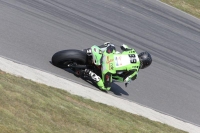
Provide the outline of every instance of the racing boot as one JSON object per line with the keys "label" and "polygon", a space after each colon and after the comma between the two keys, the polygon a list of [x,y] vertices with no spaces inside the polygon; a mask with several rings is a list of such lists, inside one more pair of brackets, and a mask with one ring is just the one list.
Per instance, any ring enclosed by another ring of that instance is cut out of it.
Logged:
{"label": "racing boot", "polygon": [[84,73],[84,77],[85,76],[91,77],[95,82],[98,82],[101,78],[96,74],[90,70],[89,69],[85,69]]}
{"label": "racing boot", "polygon": [[110,90],[110,87],[106,88],[105,87],[103,82],[101,78],[96,74],[90,70],[89,69],[85,69],[84,75],[89,77],[93,79],[94,82],[96,82],[99,88],[104,91]]}

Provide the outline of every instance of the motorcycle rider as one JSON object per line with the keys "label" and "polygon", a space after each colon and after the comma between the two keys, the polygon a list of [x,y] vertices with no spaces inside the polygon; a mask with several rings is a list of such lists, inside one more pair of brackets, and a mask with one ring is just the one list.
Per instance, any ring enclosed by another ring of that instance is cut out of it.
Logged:
{"label": "motorcycle rider", "polygon": [[126,83],[125,84],[126,87],[131,81],[136,79],[139,71],[139,69],[143,69],[147,67],[152,63],[152,59],[150,54],[147,52],[143,52],[138,55],[134,49],[130,48],[126,45],[124,44],[120,46],[122,53],[119,53],[116,49],[114,45],[109,42],[107,42],[100,46],[95,46],[86,50],[87,55],[90,56],[96,56],[94,57],[93,58],[93,62],[96,66],[100,66],[101,68],[102,78],[92,71],[88,69],[85,69],[83,73],[84,73],[84,76],[88,76],[92,78],[97,84],[100,89],[105,90],[110,90],[112,81],[112,79]]}

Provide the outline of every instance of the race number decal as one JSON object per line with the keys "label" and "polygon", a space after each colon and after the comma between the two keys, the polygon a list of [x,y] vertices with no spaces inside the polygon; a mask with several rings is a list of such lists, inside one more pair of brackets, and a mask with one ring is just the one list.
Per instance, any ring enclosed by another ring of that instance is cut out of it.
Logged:
{"label": "race number decal", "polygon": [[130,63],[136,63],[137,62],[135,54],[129,54],[130,59]]}

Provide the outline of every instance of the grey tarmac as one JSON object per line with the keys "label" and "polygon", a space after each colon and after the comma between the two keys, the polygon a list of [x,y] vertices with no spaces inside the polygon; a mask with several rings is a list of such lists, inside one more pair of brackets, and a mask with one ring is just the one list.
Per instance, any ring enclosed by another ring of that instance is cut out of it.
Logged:
{"label": "grey tarmac", "polygon": [[0,0],[0,55],[35,68],[49,72],[85,85],[97,90],[92,84],[74,76],[73,74],[61,69],[55,67],[50,63],[52,55],[59,50],[70,49],[80,49],[87,48],[93,45],[100,45],[107,41],[114,43],[119,51],[119,46],[124,43],[135,49],[138,53],[142,51],[147,51],[151,53],[153,58],[153,62],[151,66],[144,70],[140,70],[138,79],[133,82],[126,89],[123,83],[114,83],[109,94],[120,98],[129,100],[182,120],[189,122],[196,125],[200,125],[200,64],[200,20],[160,2],[153,0],[102,0],[100,1],[88,0]]}

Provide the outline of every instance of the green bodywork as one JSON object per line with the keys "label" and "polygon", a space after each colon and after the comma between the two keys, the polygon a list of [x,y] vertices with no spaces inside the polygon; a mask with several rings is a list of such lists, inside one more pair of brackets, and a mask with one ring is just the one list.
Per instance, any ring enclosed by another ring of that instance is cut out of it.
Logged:
{"label": "green bodywork", "polygon": [[[122,71],[129,71],[134,69],[136,71],[133,74],[129,76],[130,79],[128,80],[131,80],[131,78],[137,75],[139,70],[140,64],[140,62],[137,54],[134,49],[131,49],[127,51],[123,51],[122,53],[116,53],[116,52],[114,49],[112,53],[107,53],[106,50],[102,52],[102,56],[100,60],[99,60],[95,62],[100,62],[100,63],[102,66],[102,78],[97,84],[99,87],[100,88],[104,90],[110,90],[110,88],[105,88],[104,83],[105,79],[104,78],[106,73],[111,73],[111,78],[110,82],[112,82],[112,78],[120,82],[124,82],[124,81],[123,77],[117,76],[116,75],[117,72]],[[133,60],[131,64],[129,55],[134,55],[136,56],[132,57]]]}
{"label": "green bodywork", "polygon": [[101,65],[102,52],[100,48],[97,46],[95,45],[91,47],[92,57],[93,55],[93,60],[94,64],[98,66]]}

